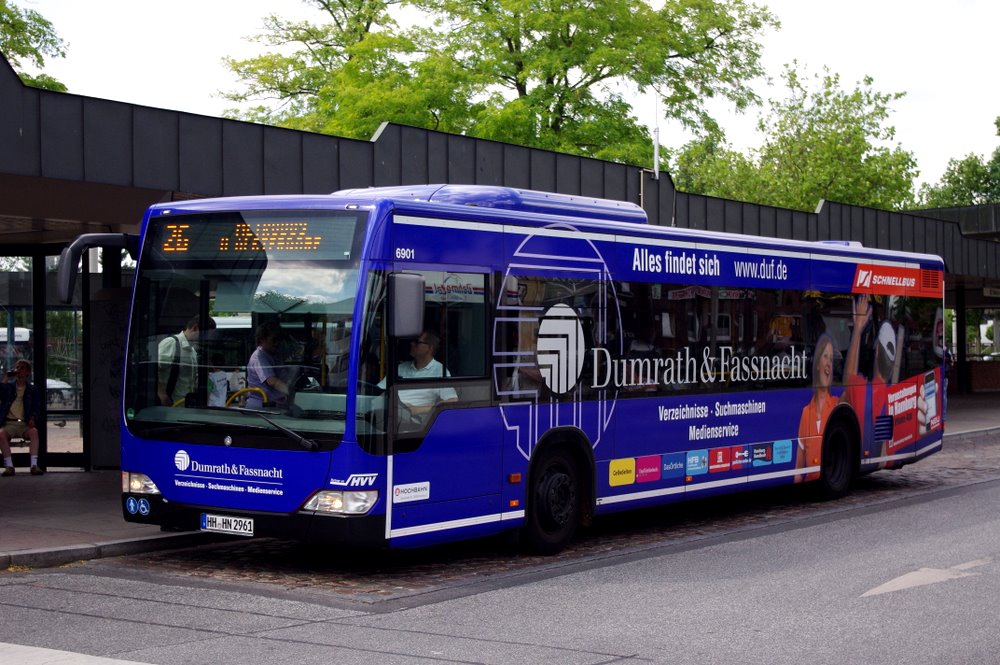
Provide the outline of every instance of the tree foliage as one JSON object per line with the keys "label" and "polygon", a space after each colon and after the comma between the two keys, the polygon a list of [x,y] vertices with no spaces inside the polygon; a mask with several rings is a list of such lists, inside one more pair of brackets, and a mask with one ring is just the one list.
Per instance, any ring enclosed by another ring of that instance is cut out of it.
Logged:
{"label": "tree foliage", "polygon": [[882,93],[874,90],[872,78],[866,78],[849,91],[842,88],[839,76],[828,71],[811,78],[816,87],[812,90],[793,64],[786,67],[783,77],[788,96],[770,100],[767,111],[759,119],[758,128],[763,140],[760,147],[743,154],[733,150],[719,133],[708,133],[687,144],[678,154],[674,171],[678,186],[687,191],[812,212],[821,200],[887,209],[898,209],[912,205],[916,163],[913,154],[894,143],[895,128],[888,124],[891,103],[902,97],[904,93]]}
{"label": "tree foliage", "polygon": [[59,91],[66,91],[66,87],[54,78],[43,73],[33,75],[23,70],[25,63],[37,69],[43,68],[46,57],[65,57],[65,45],[56,33],[51,23],[35,10],[21,9],[8,0],[0,0],[0,50],[25,84],[40,88]]}
{"label": "tree foliage", "polygon": [[[244,119],[293,128],[359,138],[369,138],[383,120],[397,118],[400,123],[451,131],[463,131],[463,126],[453,123],[449,110],[453,106],[450,91],[441,91],[441,81],[434,80],[436,53],[426,53],[422,59],[419,31],[401,32],[389,11],[400,2],[383,0],[312,0],[329,18],[329,23],[318,25],[307,22],[291,22],[274,15],[266,19],[264,33],[254,38],[272,51],[246,60],[227,59],[228,66],[244,84],[244,90],[226,94],[230,100],[242,103],[253,101],[263,103],[229,114]],[[415,80],[414,71],[417,59],[424,65],[420,84]]]}
{"label": "tree foliage", "polygon": [[[996,148],[989,160],[975,154],[970,154],[961,159],[951,159],[940,181],[934,185],[923,185],[920,192],[921,204],[933,208],[993,204],[1000,203],[1000,148]],[[998,136],[1000,134],[1000,116],[995,121]]]}
{"label": "tree foliage", "polygon": [[741,110],[760,101],[747,82],[761,73],[759,35],[778,23],[769,12],[743,0],[667,0],[656,7],[644,0],[402,0],[425,19],[423,25],[401,27],[395,18],[401,8],[398,0],[310,0],[331,19],[324,25],[287,22],[272,15],[259,40],[277,50],[251,59],[227,61],[245,87],[226,96],[239,104],[264,102],[229,114],[235,117],[359,138],[369,138],[383,120],[607,159],[648,163],[651,148],[648,129],[638,120],[629,102],[637,90],[655,91],[661,98],[665,115],[697,128],[715,127],[704,103],[711,98],[724,98]]}

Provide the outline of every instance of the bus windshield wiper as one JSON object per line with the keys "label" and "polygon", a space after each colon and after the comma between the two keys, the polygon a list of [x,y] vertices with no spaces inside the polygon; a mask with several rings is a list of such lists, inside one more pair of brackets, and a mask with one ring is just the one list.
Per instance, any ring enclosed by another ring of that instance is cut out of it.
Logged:
{"label": "bus windshield wiper", "polygon": [[260,418],[295,441],[308,451],[315,451],[319,449],[319,445],[315,440],[305,437],[291,429],[278,423],[261,411],[239,407],[229,407],[207,406],[202,408],[207,410],[229,412],[235,411],[241,413],[251,414]]}

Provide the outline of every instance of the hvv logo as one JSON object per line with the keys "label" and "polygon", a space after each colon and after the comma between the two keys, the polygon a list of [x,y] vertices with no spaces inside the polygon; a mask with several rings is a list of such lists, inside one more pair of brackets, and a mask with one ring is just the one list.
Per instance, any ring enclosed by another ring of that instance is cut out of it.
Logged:
{"label": "hvv logo", "polygon": [[352,474],[345,480],[333,478],[330,479],[330,484],[336,486],[363,487],[369,487],[374,485],[378,477],[378,473],[370,473],[366,474]]}
{"label": "hvv logo", "polygon": [[870,270],[858,269],[858,275],[855,286],[857,287],[868,288],[870,287],[873,273],[874,272]]}
{"label": "hvv logo", "polygon": [[537,362],[542,378],[551,391],[556,394],[568,393],[576,385],[583,367],[585,346],[582,326],[574,310],[565,304],[556,304],[545,313],[539,325],[537,347]]}

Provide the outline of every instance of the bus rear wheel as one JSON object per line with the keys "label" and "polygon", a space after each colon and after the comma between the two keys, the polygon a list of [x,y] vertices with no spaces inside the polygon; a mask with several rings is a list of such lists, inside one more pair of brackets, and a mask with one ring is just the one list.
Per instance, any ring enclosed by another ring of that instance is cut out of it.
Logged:
{"label": "bus rear wheel", "polygon": [[843,422],[834,422],[829,424],[823,441],[821,467],[820,476],[815,485],[816,492],[820,500],[831,500],[845,496],[850,490],[854,479],[855,467],[852,452],[852,435],[850,430]]}
{"label": "bus rear wheel", "polygon": [[562,449],[550,449],[543,452],[536,463],[528,503],[527,523],[524,530],[527,547],[533,552],[547,555],[556,554],[565,548],[573,538],[581,516],[581,497],[578,468],[573,458]]}

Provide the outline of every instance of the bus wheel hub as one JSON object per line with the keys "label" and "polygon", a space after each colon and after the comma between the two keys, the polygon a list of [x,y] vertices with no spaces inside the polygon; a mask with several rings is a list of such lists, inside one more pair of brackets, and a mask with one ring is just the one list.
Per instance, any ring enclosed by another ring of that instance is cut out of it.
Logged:
{"label": "bus wheel hub", "polygon": [[560,472],[550,472],[541,485],[541,497],[544,508],[543,515],[555,526],[564,526],[571,518],[573,513],[575,500],[575,491],[571,479],[567,474]]}

